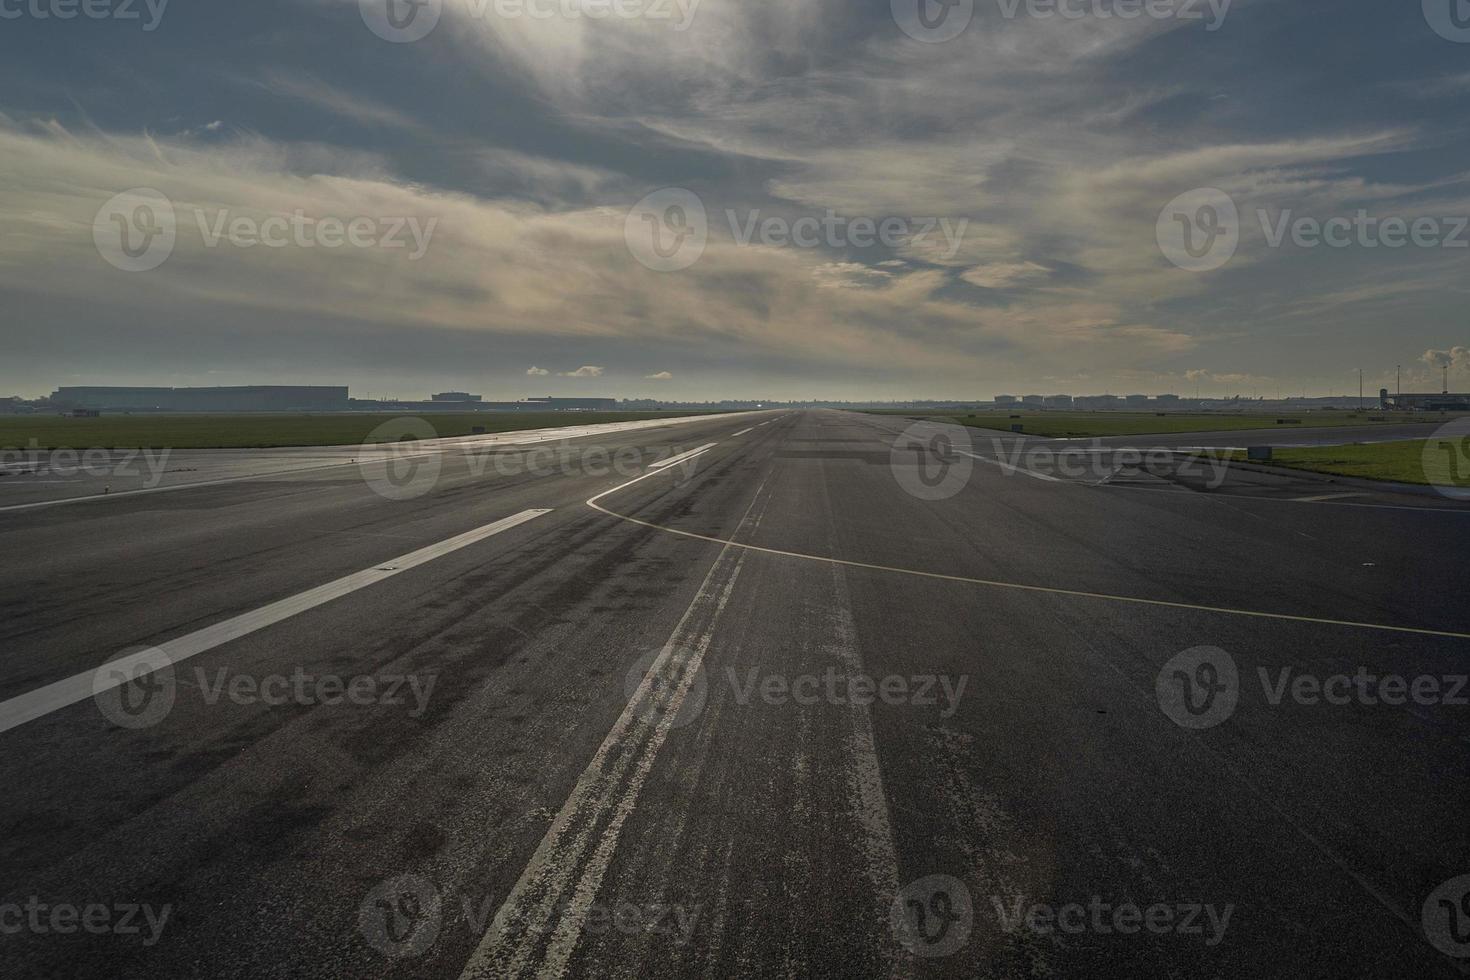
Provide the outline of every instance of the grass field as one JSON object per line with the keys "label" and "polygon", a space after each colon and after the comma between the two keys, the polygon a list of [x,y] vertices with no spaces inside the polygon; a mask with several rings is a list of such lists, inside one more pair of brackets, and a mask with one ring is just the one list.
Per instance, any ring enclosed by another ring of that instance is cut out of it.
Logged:
{"label": "grass field", "polygon": [[[405,416],[386,413],[344,413],[340,414],[156,415],[106,415],[96,418],[72,418],[50,415],[0,417],[0,449],[109,448],[258,448],[363,444],[380,424]],[[482,426],[487,433],[672,417],[702,413],[693,412],[586,412],[447,413],[423,415],[440,437],[470,435],[473,427]]]}
{"label": "grass field", "polygon": [[[1364,444],[1276,449],[1270,464],[1328,474],[1445,487],[1470,488],[1470,439],[1426,439]],[[1229,454],[1233,460],[1243,459],[1244,453]]]}
{"label": "grass field", "polygon": [[[871,410],[870,414],[900,415],[917,419],[931,419],[1008,432],[1012,425],[1021,424],[1025,434],[1049,437],[1080,437],[1157,434],[1250,429],[1275,429],[1286,431],[1296,428],[1419,422],[1444,422],[1438,414],[1421,416],[1384,414],[1379,412],[1322,412],[1287,414],[1133,413],[1108,411],[1102,412],[1024,412],[987,411],[971,412],[957,410],[921,413],[908,410]],[[1279,425],[1277,419],[1294,420]]]}

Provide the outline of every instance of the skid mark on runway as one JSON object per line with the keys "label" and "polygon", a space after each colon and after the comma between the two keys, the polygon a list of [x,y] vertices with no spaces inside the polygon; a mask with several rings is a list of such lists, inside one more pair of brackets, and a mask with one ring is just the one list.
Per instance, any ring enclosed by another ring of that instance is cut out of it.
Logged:
{"label": "skid mark on runway", "polygon": [[[462,977],[479,979],[526,975],[562,977],[581,937],[587,916],[617,848],[624,823],[635,807],[643,786],[696,677],[740,573],[746,552],[732,546],[723,548],[671,636],[582,775],[463,970]],[[763,481],[737,527],[744,527],[762,499]]]}
{"label": "skid mark on runway", "polygon": [[[946,815],[942,826],[955,829],[954,836],[939,836],[935,842],[937,848],[954,850],[968,869],[976,918],[984,922],[996,913],[992,904],[998,900],[1009,908],[1033,894],[1044,893],[1052,868],[1031,866],[1013,847],[1024,837],[998,797],[979,788],[971,780],[974,735],[936,725],[926,732],[926,771],[933,772],[937,807]],[[1013,958],[1023,965],[1022,976],[1049,976],[1055,973],[1050,946],[1035,933],[1024,930],[992,937],[993,930],[985,926],[978,930],[980,944],[998,943],[1001,949],[991,949],[986,958],[991,962]]]}

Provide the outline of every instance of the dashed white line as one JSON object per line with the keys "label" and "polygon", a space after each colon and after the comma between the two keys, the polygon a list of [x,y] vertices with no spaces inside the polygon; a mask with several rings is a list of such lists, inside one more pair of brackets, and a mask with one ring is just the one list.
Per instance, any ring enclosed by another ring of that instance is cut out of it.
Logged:
{"label": "dashed white line", "polygon": [[0,733],[8,730],[211,649],[458,550],[549,513],[550,509],[532,509],[472,530],[238,616],[107,663],[105,672],[101,669],[77,674],[0,703]]}

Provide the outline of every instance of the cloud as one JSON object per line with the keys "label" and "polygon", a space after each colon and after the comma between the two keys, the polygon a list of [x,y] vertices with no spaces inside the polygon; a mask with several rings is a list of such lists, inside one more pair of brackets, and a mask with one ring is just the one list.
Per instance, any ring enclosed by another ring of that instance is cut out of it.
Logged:
{"label": "cloud", "polygon": [[883,269],[868,266],[858,262],[823,263],[812,270],[812,274],[819,286],[833,288],[853,288],[871,285],[891,278],[893,274]]}
{"label": "cloud", "polygon": [[1458,345],[1446,350],[1429,349],[1420,356],[1421,361],[1435,368],[1462,366],[1470,362],[1470,348]]}
{"label": "cloud", "polygon": [[[234,317],[267,348],[282,343],[266,324],[328,324],[333,335],[390,337],[407,349],[446,349],[421,340],[436,331],[493,339],[510,363],[553,363],[568,350],[607,364],[656,362],[675,343],[681,363],[728,364],[731,395],[775,366],[804,383],[909,385],[911,393],[966,390],[977,380],[1064,376],[1084,364],[1100,385],[1134,370],[1173,381],[1189,363],[1231,363],[1203,346],[1254,344],[1271,363],[1313,363],[1385,322],[1404,322],[1409,351],[1442,343],[1464,301],[1463,264],[1409,251],[1371,255],[1266,249],[1254,221],[1255,207],[1290,207],[1319,218],[1375,200],[1415,213],[1463,214],[1466,206],[1425,199],[1426,188],[1450,196],[1456,131],[1394,110],[1430,106],[1372,80],[1380,99],[1356,104],[1350,77],[1334,78],[1353,114],[1319,113],[1250,46],[1200,45],[1199,24],[1151,19],[1000,20],[988,4],[963,35],[942,45],[916,44],[896,30],[883,4],[871,19],[830,0],[785,4],[702,0],[687,31],[646,19],[468,17],[472,4],[448,3],[432,46],[457,86],[451,98],[419,95],[442,90],[381,76],[382,47],[363,30],[351,0],[314,0],[335,7],[373,58],[344,42],[306,67],[255,67],[232,87],[242,104],[219,109],[236,126],[314,137],[292,141],[244,132],[191,142],[1,119],[0,278],[59,323],[73,301],[184,337]],[[202,246],[193,219],[196,208],[210,215],[409,216],[440,221],[422,261],[375,249],[268,250]],[[939,234],[890,250],[735,247],[724,234],[726,207],[775,215],[968,220],[957,251]],[[99,265],[89,234],[98,206],[114,192],[155,185],[179,208],[179,244],[163,268],[135,277]],[[680,273],[654,274],[631,261],[622,234],[630,204],[671,183],[696,188],[708,203],[712,236],[701,260]],[[1165,202],[1197,186],[1220,186],[1238,201],[1245,233],[1236,259],[1218,273],[1190,275],[1163,260],[1154,225]],[[140,102],[161,118],[194,119],[148,74]],[[1462,95],[1469,77],[1424,64],[1425,94]],[[1252,16],[1268,40],[1273,4],[1238,0],[1231,24]],[[478,99],[492,90],[509,108],[487,114]],[[254,66],[276,53],[251,50]]]}
{"label": "cloud", "polygon": [[644,375],[645,380],[657,380],[661,381],[668,380],[672,380],[673,374],[668,371],[662,371],[652,374]]}
{"label": "cloud", "polygon": [[1271,377],[1239,372],[1217,372],[1206,369],[1192,369],[1184,371],[1183,376],[1186,381],[1195,383],[1214,382],[1225,384],[1265,384],[1277,380]]}
{"label": "cloud", "polygon": [[232,81],[243,86],[259,88],[276,96],[302,102],[364,126],[397,129],[412,133],[423,132],[423,126],[408,114],[335,87],[312,75],[292,70],[272,69],[257,77],[232,76]]}
{"label": "cloud", "polygon": [[1044,266],[1031,262],[999,263],[972,267],[961,273],[961,278],[972,285],[996,289],[1038,281],[1046,278],[1051,274],[1051,270]]}
{"label": "cloud", "polygon": [[591,205],[619,194],[631,194],[631,183],[626,176],[605,168],[573,163],[498,148],[478,153],[478,160],[494,194],[519,196],[558,209]]}
{"label": "cloud", "polygon": [[223,130],[224,124],[222,120],[214,120],[200,126],[183,129],[177,134],[180,139],[196,137],[205,134],[218,134]]}
{"label": "cloud", "polygon": [[[0,150],[10,175],[0,187],[0,269],[28,293],[123,307],[164,324],[187,317],[193,331],[230,311],[255,322],[263,342],[268,321],[330,319],[335,332],[391,330],[411,348],[416,330],[433,329],[526,337],[541,346],[590,341],[632,357],[675,339],[714,361],[731,357],[762,359],[839,378],[854,366],[931,380],[973,378],[978,370],[1033,351],[1086,352],[1101,364],[1188,345],[1188,337],[1129,318],[1120,307],[1061,292],[1029,308],[978,308],[945,295],[950,276],[944,269],[834,262],[823,250],[739,245],[713,237],[696,267],[673,275],[650,272],[632,260],[623,237],[626,205],[549,210],[512,199],[487,199],[406,182],[377,156],[318,144],[289,144],[243,133],[209,144],[120,136],[79,136],[53,125],[37,135],[0,127]],[[407,248],[236,248],[226,239],[210,245],[199,230],[225,219],[288,217],[300,210],[308,221],[411,218],[436,227],[422,260],[410,260]],[[145,274],[122,273],[103,264],[92,242],[92,222],[109,196],[136,185],[157,188],[172,201],[178,237],[167,263]],[[817,290],[822,280],[867,288]],[[569,377],[600,377],[589,364]]]}
{"label": "cloud", "polygon": [[535,366],[530,366],[525,373],[527,376],[538,377],[550,375],[550,370]]}
{"label": "cloud", "polygon": [[604,368],[600,366],[585,365],[573,371],[567,372],[560,372],[558,376],[573,378],[592,378],[601,377],[604,372]]}

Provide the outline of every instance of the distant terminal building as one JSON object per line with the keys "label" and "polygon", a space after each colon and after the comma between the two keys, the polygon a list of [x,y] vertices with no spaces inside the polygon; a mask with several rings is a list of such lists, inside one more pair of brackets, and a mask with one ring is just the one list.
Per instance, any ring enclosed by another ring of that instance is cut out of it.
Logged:
{"label": "distant terminal building", "polygon": [[1039,407],[1043,406],[1045,402],[1045,398],[1040,395],[1024,395],[1021,400],[1023,405]]}
{"label": "distant terminal building", "polygon": [[1016,396],[1010,395],[995,395],[994,402],[997,407],[1009,407],[1015,405],[1017,401]]}
{"label": "distant terminal building", "polygon": [[1058,394],[1045,397],[1045,405],[1050,408],[1061,409],[1067,409],[1073,407],[1073,396],[1069,394]]}
{"label": "distant terminal building", "polygon": [[447,392],[433,395],[427,401],[413,400],[386,400],[352,399],[350,405],[351,410],[410,412],[535,412],[558,411],[611,411],[618,409],[618,401],[613,398],[566,398],[548,397],[530,398],[519,401],[486,401],[481,396],[458,392]]}
{"label": "distant terminal building", "polygon": [[1169,407],[1178,406],[1181,397],[1176,394],[1162,394],[1155,396],[1155,401],[1159,407]]}
{"label": "distant terminal building", "polygon": [[1470,411],[1470,394],[1445,392],[1439,393],[1408,393],[1392,394],[1384,387],[1380,392],[1380,407],[1387,410],[1428,411]]}
{"label": "distant terminal building", "polygon": [[1127,406],[1136,408],[1147,407],[1149,403],[1149,396],[1145,394],[1128,394],[1124,399]]}
{"label": "distant terminal building", "polygon": [[1073,403],[1075,408],[1089,410],[1096,410],[1113,409],[1119,407],[1122,401],[1118,396],[1108,395],[1093,395],[1091,396],[1076,396]]}
{"label": "distant terminal building", "polygon": [[344,411],[349,405],[347,386],[250,386],[173,388],[169,387],[70,386],[58,388],[49,399],[54,406],[70,410],[117,411],[244,412],[298,411]]}

